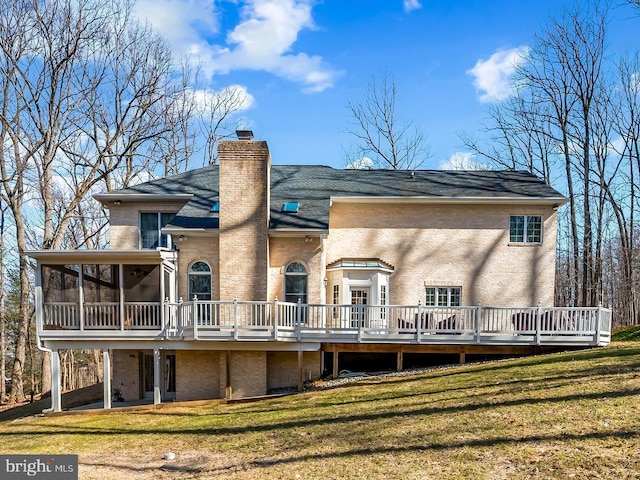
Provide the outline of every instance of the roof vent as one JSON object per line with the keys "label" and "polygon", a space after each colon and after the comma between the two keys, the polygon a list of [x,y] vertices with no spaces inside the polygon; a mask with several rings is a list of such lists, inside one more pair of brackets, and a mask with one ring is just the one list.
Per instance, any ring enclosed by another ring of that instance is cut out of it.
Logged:
{"label": "roof vent", "polygon": [[247,141],[252,140],[254,136],[252,130],[236,130],[237,139]]}

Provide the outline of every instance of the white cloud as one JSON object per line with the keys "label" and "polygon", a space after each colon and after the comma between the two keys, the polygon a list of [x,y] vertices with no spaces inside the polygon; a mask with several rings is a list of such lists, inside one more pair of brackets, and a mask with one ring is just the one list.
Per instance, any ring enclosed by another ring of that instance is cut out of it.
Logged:
{"label": "white cloud", "polygon": [[470,152],[454,152],[448,160],[441,162],[440,167],[441,170],[490,170],[492,169],[491,165],[474,161],[475,155]]}
{"label": "white cloud", "polygon": [[231,107],[234,112],[240,112],[248,110],[255,104],[255,99],[248,91],[246,87],[237,84],[233,84],[221,90],[203,89],[199,89],[189,90],[198,109],[203,112],[210,113],[215,110],[224,109],[225,105]]}
{"label": "white cloud", "polygon": [[480,93],[480,101],[484,103],[503,100],[507,98],[512,94],[514,89],[511,78],[514,73],[517,66],[524,61],[529,51],[529,47],[523,46],[510,49],[499,49],[486,60],[481,59],[476,62],[475,66],[466,72],[474,78],[473,84]]}
{"label": "white cloud", "polygon": [[214,2],[210,0],[138,0],[135,5],[134,12],[139,19],[146,20],[165,38],[170,41],[179,54],[186,54],[196,52],[202,48],[202,44],[207,42],[203,39],[218,33],[219,27],[218,20],[214,7]]}
{"label": "white cloud", "polygon": [[367,157],[361,157],[347,164],[345,168],[348,169],[355,169],[368,170],[374,168],[374,163],[372,159]]}
{"label": "white cloud", "polygon": [[330,68],[322,57],[301,52],[293,54],[292,49],[301,31],[315,28],[312,17],[313,0],[244,0],[240,12],[240,22],[227,33],[224,44],[217,43],[216,35],[220,34],[218,20],[211,0],[142,0],[136,9],[140,18],[146,18],[163,35],[171,41],[178,53],[191,55],[199,60],[205,73],[209,75],[229,73],[234,70],[262,70],[301,84],[306,92],[318,92],[332,86],[340,73]]}
{"label": "white cloud", "polygon": [[420,0],[403,0],[403,7],[405,12],[408,13],[415,10],[421,9],[422,7]]}
{"label": "white cloud", "polygon": [[265,70],[281,77],[303,84],[306,91],[315,92],[331,87],[339,73],[331,70],[320,56],[311,56],[305,53],[290,53],[299,33],[303,30],[314,28],[311,12],[312,2],[308,0],[248,0],[241,10],[242,21],[226,36],[227,46],[218,48],[211,57],[211,64],[214,71],[225,73],[235,69]]}

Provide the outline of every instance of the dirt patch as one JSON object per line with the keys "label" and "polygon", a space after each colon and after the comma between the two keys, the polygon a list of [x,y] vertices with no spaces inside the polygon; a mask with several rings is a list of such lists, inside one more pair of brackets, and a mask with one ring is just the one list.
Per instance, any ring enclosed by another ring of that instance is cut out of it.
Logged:
{"label": "dirt patch", "polygon": [[223,477],[227,474],[243,470],[243,459],[230,457],[222,454],[210,453],[198,451],[191,451],[187,452],[175,452],[175,460],[168,460],[164,458],[164,452],[160,452],[156,455],[149,455],[137,456],[126,454],[118,454],[106,456],[99,455],[79,456],[79,468],[80,478],[100,480],[106,479],[151,480],[183,478],[208,478],[219,475]]}

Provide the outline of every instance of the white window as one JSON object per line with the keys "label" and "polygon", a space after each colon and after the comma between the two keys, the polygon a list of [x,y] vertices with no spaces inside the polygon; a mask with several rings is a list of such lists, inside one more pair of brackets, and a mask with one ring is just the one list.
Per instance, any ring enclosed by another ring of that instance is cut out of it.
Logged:
{"label": "white window", "polygon": [[426,293],[425,300],[425,306],[438,306],[442,307],[449,306],[461,306],[461,287],[426,287],[425,292]]}
{"label": "white window", "polygon": [[534,243],[538,244],[542,243],[542,216],[538,215],[529,216],[523,215],[510,216],[510,243]]}
{"label": "white window", "polygon": [[296,303],[299,299],[303,304],[307,304],[307,272],[305,266],[298,262],[292,262],[285,268],[285,301]]}
{"label": "white window", "polygon": [[202,261],[197,261],[190,266],[188,274],[188,287],[189,301],[195,296],[197,296],[198,300],[202,300],[206,301],[211,300],[211,270],[208,264]]}
{"label": "white window", "polygon": [[169,236],[165,234],[161,234],[160,230],[170,222],[176,213],[154,212],[152,213],[140,213],[139,221],[140,233],[140,247],[143,249],[155,249],[159,247],[167,248],[171,248],[171,240]]}

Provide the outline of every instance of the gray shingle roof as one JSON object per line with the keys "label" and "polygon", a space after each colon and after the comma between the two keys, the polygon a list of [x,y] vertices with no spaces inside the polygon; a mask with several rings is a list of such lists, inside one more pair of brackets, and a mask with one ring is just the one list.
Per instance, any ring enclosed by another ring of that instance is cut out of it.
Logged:
{"label": "gray shingle roof", "polygon": [[[418,197],[424,199],[474,199],[555,200],[563,204],[562,195],[535,176],[526,171],[447,171],[435,170],[401,171],[379,170],[342,170],[324,166],[308,165],[273,165],[271,179],[271,229],[328,229],[330,199],[341,197],[392,197],[403,198]],[[218,214],[211,211],[211,207],[218,198],[218,166],[210,166],[169,177],[144,183],[115,192],[117,195],[142,194],[168,195],[189,193],[194,195],[171,222],[171,227],[184,228],[218,228]],[[300,207],[297,213],[280,212],[285,201],[300,201]]]}

